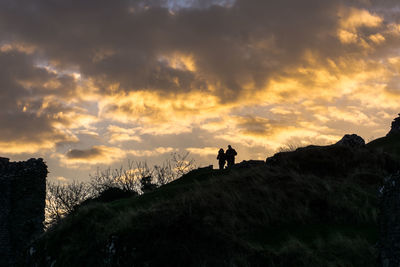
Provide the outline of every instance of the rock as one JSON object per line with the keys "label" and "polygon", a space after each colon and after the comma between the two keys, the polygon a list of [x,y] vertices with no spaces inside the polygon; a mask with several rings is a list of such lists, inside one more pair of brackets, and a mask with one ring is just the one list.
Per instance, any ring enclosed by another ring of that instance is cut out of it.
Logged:
{"label": "rock", "polygon": [[336,145],[342,145],[352,147],[363,147],[365,146],[365,142],[363,138],[355,134],[346,134],[341,140],[336,143]]}
{"label": "rock", "polygon": [[400,114],[399,112],[399,117],[395,118],[392,123],[391,128],[391,129],[387,135],[387,136],[395,134],[400,134]]}

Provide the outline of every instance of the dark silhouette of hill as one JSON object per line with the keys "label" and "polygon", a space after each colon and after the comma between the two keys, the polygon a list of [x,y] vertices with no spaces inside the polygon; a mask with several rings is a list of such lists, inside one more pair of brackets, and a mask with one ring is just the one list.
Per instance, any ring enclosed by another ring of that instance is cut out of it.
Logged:
{"label": "dark silhouette of hill", "polygon": [[367,148],[368,147],[375,150],[389,154],[397,160],[400,160],[400,133],[396,133],[388,135],[387,136],[376,139],[367,144]]}
{"label": "dark silhouette of hill", "polygon": [[391,155],[372,145],[354,147],[343,145],[310,146],[291,152],[279,153],[268,159],[267,163],[253,162],[240,164],[229,170],[214,170],[207,168],[195,170],[175,181],[143,195],[119,199],[106,203],[94,202],[86,204],[64,219],[33,244],[34,252],[29,258],[28,266],[117,266],[375,266],[377,254],[375,245],[378,239],[377,221],[378,211],[377,191],[383,178],[398,167],[398,163]]}
{"label": "dark silhouette of hill", "polygon": [[400,160],[400,113],[399,116],[392,121],[390,130],[387,134],[386,136],[374,140],[367,144],[367,147],[382,152],[389,154],[394,158],[397,160]]}
{"label": "dark silhouette of hill", "polygon": [[[297,172],[315,175],[319,177],[335,177],[338,179],[346,179],[350,176],[359,175],[363,173],[368,174],[376,174],[377,176],[371,182],[376,184],[382,179],[381,175],[383,171],[390,173],[395,172],[399,167],[398,161],[394,159],[392,155],[383,152],[380,147],[364,146],[355,148],[344,145],[332,145],[328,146],[309,146],[290,152],[283,152],[275,154],[273,157],[267,159],[267,163],[272,166],[277,166]],[[365,177],[361,177],[360,182],[365,182]],[[399,145],[400,143],[400,135],[399,137]]]}

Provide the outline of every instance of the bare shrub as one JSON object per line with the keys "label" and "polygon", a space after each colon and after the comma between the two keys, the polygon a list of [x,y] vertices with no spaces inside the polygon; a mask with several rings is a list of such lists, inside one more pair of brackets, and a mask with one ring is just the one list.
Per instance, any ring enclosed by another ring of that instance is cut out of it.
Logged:
{"label": "bare shrub", "polygon": [[95,196],[99,195],[102,192],[110,188],[117,187],[117,182],[118,174],[119,176],[118,170],[111,170],[111,168],[106,169],[101,171],[99,167],[94,175],[90,174],[89,176],[90,178],[90,182],[89,182],[92,193]]}
{"label": "bare shrub", "polygon": [[195,162],[193,158],[189,158],[189,152],[182,155],[177,153],[172,153],[170,159],[166,159],[161,165],[155,165],[153,168],[153,181],[159,186],[166,184],[175,180],[187,173],[196,168]]}
{"label": "bare shrub", "polygon": [[[189,152],[184,154],[172,153],[171,158],[167,159],[160,165],[153,166],[153,168],[149,167],[146,161],[141,162],[139,161],[128,161],[128,166],[126,168],[122,166],[118,169],[107,169],[103,171],[98,170],[94,175],[90,175],[90,184],[93,191],[93,195],[97,195],[106,190],[113,187],[122,189],[128,191],[140,193],[143,193],[143,184],[155,184],[158,186],[166,184],[178,178],[196,168],[194,159],[189,157]],[[147,180],[142,183],[143,179]]]}
{"label": "bare shrub", "polygon": [[143,186],[144,180],[146,180],[146,184],[152,184],[154,170],[149,167],[146,161],[142,162],[128,161],[128,168],[126,169],[122,168],[119,170],[118,177],[116,182],[119,188],[124,190],[139,193],[144,193]]}
{"label": "bare shrub", "polygon": [[182,155],[177,153],[172,153],[171,158],[172,165],[173,169],[174,177],[176,179],[196,168],[195,162],[193,158],[189,158],[189,152],[186,153]]}
{"label": "bare shrub", "polygon": [[146,162],[132,161],[128,161],[128,165],[126,168],[122,166],[118,169],[113,169],[109,168],[104,170],[97,169],[96,173],[90,176],[90,181],[87,183],[74,181],[69,184],[52,183],[48,181],[47,188],[46,213],[46,220],[48,225],[58,222],[61,218],[70,213],[81,203],[90,198],[95,198],[99,196],[108,189],[117,188],[127,192],[133,192],[140,194],[151,191],[159,186],[166,184],[182,176],[195,168],[194,159],[189,158],[189,153],[181,155],[177,153],[172,153],[170,159],[165,160],[161,165],[156,165],[151,169]]}
{"label": "bare shrub", "polygon": [[46,211],[46,224],[51,225],[58,221],[67,214],[71,213],[76,207],[84,201],[91,197],[91,192],[90,188],[88,184],[83,182],[74,181],[69,184],[64,184],[48,182],[47,187]]}
{"label": "bare shrub", "polygon": [[153,170],[148,167],[147,162],[143,161],[145,162],[135,162],[135,167],[134,174],[135,174],[137,178],[142,179],[140,178],[146,177],[153,176]]}
{"label": "bare shrub", "polygon": [[175,175],[172,168],[170,160],[166,160],[162,165],[156,165],[154,166],[153,175],[155,181],[159,186],[164,185],[174,180],[175,176]]}

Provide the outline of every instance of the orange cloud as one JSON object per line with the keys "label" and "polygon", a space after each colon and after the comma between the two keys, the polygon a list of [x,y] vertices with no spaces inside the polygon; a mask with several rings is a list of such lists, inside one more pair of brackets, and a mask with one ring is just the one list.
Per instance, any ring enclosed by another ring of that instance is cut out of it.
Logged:
{"label": "orange cloud", "polygon": [[381,26],[383,22],[383,18],[376,14],[373,14],[369,11],[365,9],[359,9],[351,7],[346,7],[339,10],[339,24],[340,26],[337,33],[340,41],[345,44],[357,44],[362,47],[367,49],[370,48],[368,41],[369,40],[376,44],[379,44],[385,41],[384,35],[378,33],[367,36],[362,32],[360,32],[360,29],[365,28],[377,28]]}
{"label": "orange cloud", "polygon": [[140,136],[137,135],[137,129],[132,128],[128,129],[120,127],[114,125],[110,125],[107,129],[107,135],[109,136],[108,141],[109,143],[113,144],[121,142],[132,141],[140,142],[141,140]]}
{"label": "orange cloud", "polygon": [[157,147],[157,148],[150,150],[130,150],[129,149],[128,154],[131,155],[138,157],[152,157],[161,155],[171,153],[175,151],[175,149],[170,147]]}
{"label": "orange cloud", "polygon": [[37,49],[35,46],[27,43],[9,42],[8,43],[4,43],[0,45],[0,52],[9,52],[16,51],[21,52],[26,54],[30,54],[34,53]]}
{"label": "orange cloud", "polygon": [[[14,39],[0,44],[0,120],[3,124],[0,134],[0,150],[7,154],[34,153],[49,153],[65,167],[78,168],[91,168],[98,164],[113,164],[127,157],[151,157],[185,149],[200,157],[212,156],[220,143],[230,143],[241,147],[243,157],[258,157],[294,140],[301,143],[333,143],[349,130],[363,135],[386,133],[385,126],[398,111],[400,96],[399,78],[400,66],[397,50],[400,39],[400,27],[397,21],[397,13],[386,14],[391,8],[389,3],[328,1],[312,0],[286,2],[256,0],[236,1],[229,7],[224,5],[218,8],[188,7],[184,10],[153,6],[149,3],[144,10],[134,4],[129,10],[119,9],[109,1],[96,2],[90,10],[82,9],[82,2],[73,0],[63,3],[67,8],[42,7],[43,3],[35,3],[40,15],[30,16],[32,10],[23,4],[13,13],[5,3],[0,3],[0,16],[5,23],[22,22],[3,30]],[[113,25],[97,16],[99,9],[108,10]],[[74,149],[65,153],[63,144],[72,142],[78,144],[86,149]],[[48,31],[49,16],[61,19],[54,29]],[[65,15],[66,10],[74,11],[74,19]],[[136,145],[146,149],[132,149]],[[81,40],[73,43],[65,40]],[[76,31],[78,20],[80,30]]]}
{"label": "orange cloud", "polygon": [[342,8],[339,12],[340,24],[343,28],[351,30],[356,30],[361,27],[367,27],[374,28],[379,26],[383,23],[383,18],[376,14],[373,14],[369,11],[365,9],[359,9],[352,7],[348,8]]}
{"label": "orange cloud", "polygon": [[204,147],[202,148],[186,148],[186,150],[193,154],[200,155],[200,156],[204,156],[217,155],[218,153],[219,148],[215,147]]}

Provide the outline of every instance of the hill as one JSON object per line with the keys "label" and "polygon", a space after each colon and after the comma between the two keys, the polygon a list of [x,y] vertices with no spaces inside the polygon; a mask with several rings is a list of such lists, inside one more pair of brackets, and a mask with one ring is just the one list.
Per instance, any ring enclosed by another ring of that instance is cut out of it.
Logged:
{"label": "hill", "polygon": [[373,149],[375,149],[379,151],[388,153],[398,160],[400,160],[400,133],[396,133],[394,134],[388,135],[384,137],[379,138],[368,143],[367,146]]}
{"label": "hill", "polygon": [[390,130],[387,134],[386,136],[374,140],[367,144],[367,147],[374,149],[380,152],[384,152],[389,154],[397,160],[400,160],[400,113],[399,116],[392,121]]}
{"label": "hill", "polygon": [[22,265],[35,266],[375,266],[377,253],[375,245],[378,238],[377,225],[378,203],[377,194],[382,178],[398,168],[398,163],[390,155],[368,147],[353,148],[334,144],[333,146],[311,146],[291,152],[279,153],[262,164],[241,164],[229,170],[198,169],[169,184],[148,193],[135,197],[117,200],[109,203],[91,203],[80,208],[51,229],[32,245],[29,260]]}

